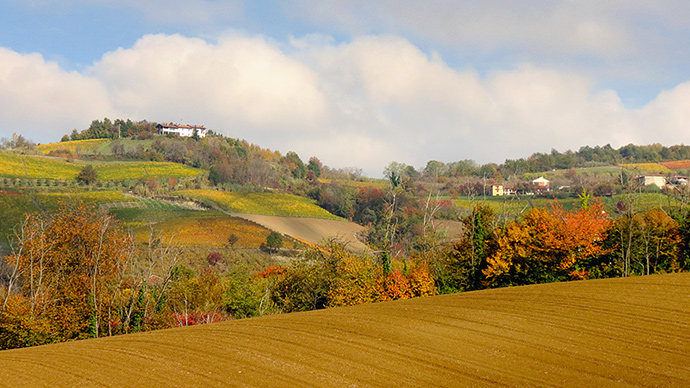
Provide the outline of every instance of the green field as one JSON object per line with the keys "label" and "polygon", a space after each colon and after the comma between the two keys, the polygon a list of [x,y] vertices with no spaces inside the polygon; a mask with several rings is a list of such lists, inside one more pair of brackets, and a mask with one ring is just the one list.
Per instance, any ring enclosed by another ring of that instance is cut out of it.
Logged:
{"label": "green field", "polygon": [[690,304],[683,301],[690,286],[690,273],[599,280],[579,281],[497,289],[222,322],[212,324],[4,351],[0,352],[1,386],[205,386],[338,387],[361,386],[371,387],[512,386],[663,386],[690,387],[688,368]]}
{"label": "green field", "polygon": [[[555,203],[562,205],[564,209],[569,210],[575,209],[580,206],[580,202],[578,198],[556,199],[540,198],[532,196],[510,197],[495,197],[487,196],[486,198],[482,197],[462,197],[453,200],[453,203],[461,209],[468,211],[475,207],[480,205],[489,207],[497,214],[513,216],[517,216],[526,212],[533,207],[541,208],[550,206]],[[644,211],[660,208],[671,212],[678,209],[682,204],[676,199],[661,193],[639,193],[631,195],[615,195],[611,197],[601,197],[597,199],[602,201],[606,210],[610,213],[614,211],[619,201],[626,203],[633,201],[636,211]]]}
{"label": "green field", "polygon": [[233,213],[241,213],[288,217],[309,217],[339,220],[342,219],[329,213],[325,210],[316,205],[314,201],[306,198],[288,194],[272,193],[240,193],[210,190],[187,190],[176,192],[181,196],[190,198],[204,202],[209,202],[215,204],[224,210]]}

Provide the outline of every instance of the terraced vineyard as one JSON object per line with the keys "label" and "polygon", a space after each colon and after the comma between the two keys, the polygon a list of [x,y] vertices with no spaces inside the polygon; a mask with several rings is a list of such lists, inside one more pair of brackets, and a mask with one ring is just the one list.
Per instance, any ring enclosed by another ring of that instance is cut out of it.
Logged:
{"label": "terraced vineyard", "polygon": [[317,206],[312,200],[306,198],[288,194],[270,193],[240,193],[210,190],[188,190],[176,192],[181,196],[190,198],[204,202],[216,204],[226,211],[233,213],[241,213],[288,217],[311,217],[338,220],[342,219]]}
{"label": "terraced vineyard", "polygon": [[[164,200],[128,197],[119,190],[91,191],[77,191],[71,188],[71,191],[59,192],[28,192],[0,191],[0,236],[5,236],[11,234],[14,227],[23,221],[25,213],[32,213],[40,211],[56,211],[62,202],[68,205],[78,205],[83,204],[100,208],[111,211],[119,216],[125,226],[136,226],[147,225],[151,222],[158,222],[173,219],[181,214],[177,210],[188,210],[192,216],[200,216],[199,209],[192,204],[187,204]],[[160,211],[163,216],[153,219],[148,216],[153,212]],[[126,209],[135,210],[129,214]],[[7,241],[0,241],[0,245],[5,243]],[[216,212],[216,216],[222,215]]]}
{"label": "terraced vineyard", "polygon": [[[235,248],[258,248],[261,244],[266,242],[269,230],[247,220],[211,212],[188,214],[179,211],[168,215],[152,227],[162,241],[170,242],[172,246],[191,247],[220,248],[226,247],[228,243],[228,237],[234,233],[238,238]],[[143,223],[132,231],[136,242],[146,242],[152,229],[147,224]],[[140,216],[146,217],[146,212],[140,212]],[[134,223],[126,223],[126,225],[137,225]]]}
{"label": "terraced vineyard", "polygon": [[659,163],[636,163],[634,164],[621,164],[622,167],[632,170],[639,173],[658,174],[667,174],[672,172],[670,168],[663,165]]}
{"label": "terraced vineyard", "polygon": [[114,181],[130,180],[144,178],[166,178],[170,177],[187,178],[195,177],[207,173],[203,170],[176,163],[166,162],[122,162],[120,163],[107,163],[99,164],[94,166],[98,174],[99,180]]}
{"label": "terraced vineyard", "polygon": [[87,140],[75,140],[66,142],[62,142],[43,144],[36,146],[37,150],[44,154],[48,154],[52,151],[64,150],[74,154],[92,152],[102,147],[106,144],[112,141],[109,139],[89,139]]}
{"label": "terraced vineyard", "polygon": [[13,154],[0,152],[0,176],[14,178],[31,178],[29,179],[44,178],[71,180],[75,179],[82,167],[81,165],[43,157]]}
{"label": "terraced vineyard", "polygon": [[[72,163],[53,158],[5,153],[0,153],[0,177],[15,178],[75,180],[84,165],[80,163]],[[180,164],[167,162],[119,162],[115,163],[93,163],[94,168],[98,174],[98,181],[112,181],[135,180],[143,178],[166,178],[170,177],[185,178],[191,178],[206,173],[205,171]]]}
{"label": "terraced vineyard", "polygon": [[690,386],[688,367],[690,343],[690,305],[687,300],[690,287],[690,273],[588,281],[498,289],[225,322],[207,325],[0,352],[1,385],[14,386],[444,386]]}

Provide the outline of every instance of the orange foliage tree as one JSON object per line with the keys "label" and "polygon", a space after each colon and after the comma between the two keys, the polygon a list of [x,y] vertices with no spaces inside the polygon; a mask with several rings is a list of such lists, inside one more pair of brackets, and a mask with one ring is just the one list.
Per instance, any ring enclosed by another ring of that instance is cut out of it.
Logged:
{"label": "orange foliage tree", "polygon": [[528,284],[571,279],[585,279],[589,273],[585,265],[590,258],[606,253],[603,242],[611,222],[601,203],[597,201],[590,205],[583,206],[580,210],[567,212],[559,204],[553,204],[550,210],[534,208],[520,220],[510,223],[498,238],[496,251],[487,258],[487,268],[483,270],[486,285],[495,286]]}
{"label": "orange foliage tree", "polygon": [[52,217],[43,214],[28,215],[16,234],[17,244],[14,253],[6,258],[14,270],[7,296],[13,295],[12,303],[4,303],[1,318],[3,324],[10,321],[18,324],[16,313],[22,311],[26,312],[16,329],[26,333],[13,333],[18,339],[32,331],[30,338],[43,338],[37,343],[31,341],[14,345],[24,346],[98,336],[110,333],[109,324],[117,319],[120,288],[126,269],[135,253],[131,239],[107,213],[83,206],[72,209],[64,206]]}

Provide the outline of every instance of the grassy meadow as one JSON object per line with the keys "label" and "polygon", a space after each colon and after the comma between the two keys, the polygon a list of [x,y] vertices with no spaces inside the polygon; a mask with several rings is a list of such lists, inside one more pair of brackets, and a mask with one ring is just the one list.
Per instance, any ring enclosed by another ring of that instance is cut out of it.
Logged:
{"label": "grassy meadow", "polygon": [[13,386],[323,386],[627,386],[690,386],[690,375],[687,371],[690,318],[690,303],[679,303],[679,294],[690,288],[690,273],[599,280],[579,281],[487,290],[222,322],[213,324],[10,350],[0,352],[0,368],[3,372],[2,385]]}

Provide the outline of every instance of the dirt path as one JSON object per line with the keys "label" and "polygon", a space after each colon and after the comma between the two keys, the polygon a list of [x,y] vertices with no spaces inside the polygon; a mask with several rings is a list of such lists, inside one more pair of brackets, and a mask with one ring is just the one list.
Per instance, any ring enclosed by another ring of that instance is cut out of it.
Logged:
{"label": "dirt path", "polygon": [[365,245],[356,239],[356,234],[363,230],[363,227],[352,222],[331,220],[317,218],[297,217],[282,217],[247,214],[241,214],[233,213],[231,215],[249,220],[274,231],[316,244],[320,243],[325,239],[332,237],[337,237],[342,239],[347,242],[349,247],[354,250],[362,250],[367,249]]}
{"label": "dirt path", "polygon": [[516,287],[264,317],[199,326],[0,352],[0,386],[281,386],[364,386],[368,387],[451,386],[690,386],[690,273]]}

